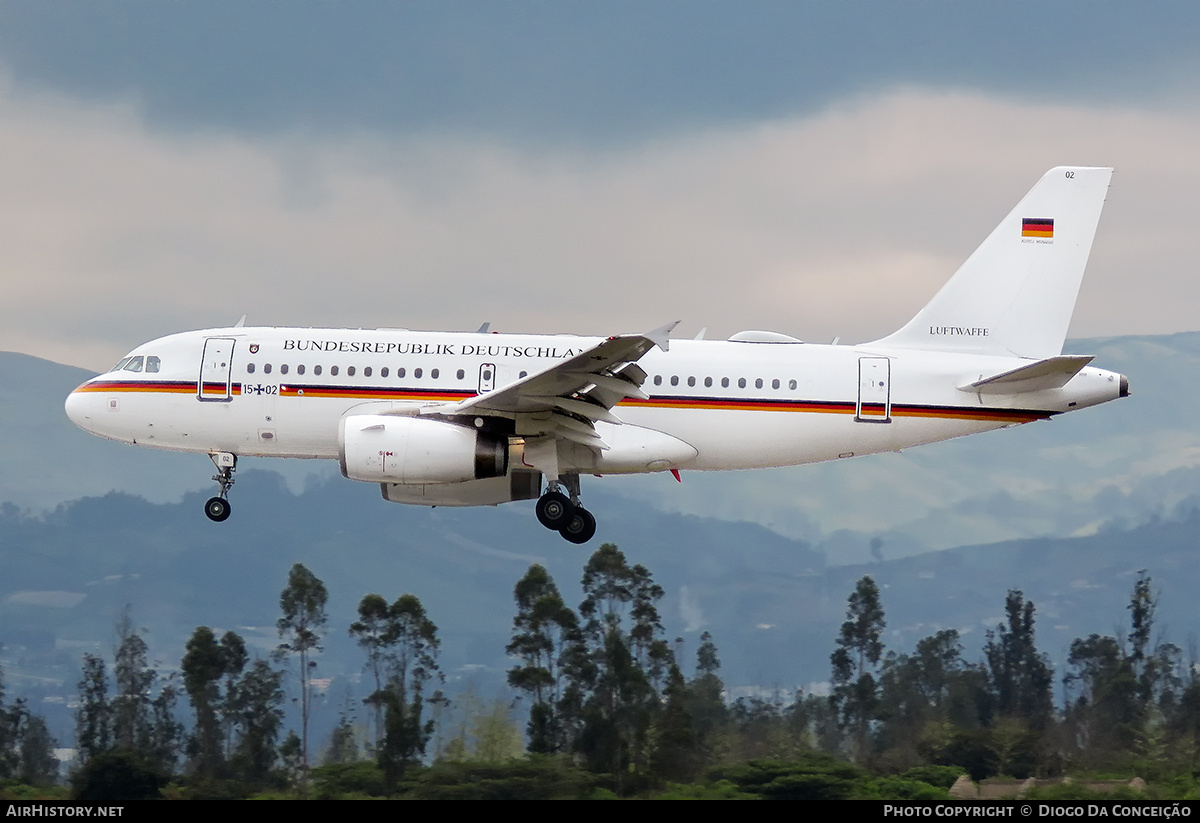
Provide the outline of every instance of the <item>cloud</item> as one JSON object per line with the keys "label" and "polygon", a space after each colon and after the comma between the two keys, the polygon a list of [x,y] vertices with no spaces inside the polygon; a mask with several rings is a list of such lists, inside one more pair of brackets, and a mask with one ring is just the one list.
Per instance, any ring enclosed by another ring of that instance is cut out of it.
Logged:
{"label": "cloud", "polygon": [[0,86],[0,261],[5,291],[0,313],[0,346],[99,369],[145,339],[184,329],[228,324],[247,312],[250,324],[473,329],[488,319],[496,330],[605,334],[650,328],[681,317],[683,335],[705,326],[717,337],[745,328],[771,328],[815,341],[871,339],[889,333],[909,318],[1046,169],[1057,164],[1104,164],[1118,167],[1072,331],[1073,336],[1166,332],[1195,328],[1200,281],[1193,277],[1200,118],[1192,111],[1033,104],[982,95],[907,88],[844,102],[815,116],[746,123],[659,138],[619,149],[527,150],[487,138],[393,137],[378,134],[248,136],[216,131],[172,132],[151,128],[134,102],[101,104],[26,92],[10,80]]}

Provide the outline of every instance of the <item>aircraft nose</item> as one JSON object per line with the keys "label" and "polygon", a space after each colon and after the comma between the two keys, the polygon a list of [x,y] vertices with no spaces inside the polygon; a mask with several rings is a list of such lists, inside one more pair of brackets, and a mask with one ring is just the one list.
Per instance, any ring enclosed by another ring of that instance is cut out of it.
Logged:
{"label": "aircraft nose", "polygon": [[88,384],[85,383],[69,394],[65,402],[65,411],[69,419],[78,427],[90,432],[94,430],[94,421],[95,395],[85,390]]}

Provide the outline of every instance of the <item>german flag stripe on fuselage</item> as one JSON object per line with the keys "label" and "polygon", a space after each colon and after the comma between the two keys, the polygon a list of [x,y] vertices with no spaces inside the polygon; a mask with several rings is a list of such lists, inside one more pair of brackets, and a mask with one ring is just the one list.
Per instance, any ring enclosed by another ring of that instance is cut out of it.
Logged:
{"label": "german flag stripe on fuselage", "polygon": [[[854,415],[857,410],[856,402],[681,396],[660,396],[644,400],[627,399],[618,405],[625,408],[681,409],[786,412]],[[279,396],[285,397],[359,400],[366,399],[413,401],[456,402],[476,396],[475,392],[399,387],[389,387],[280,384]],[[1021,423],[1050,418],[1060,412],[1049,410],[1012,409],[923,404],[904,404],[892,403],[891,417],[931,418]],[[97,381],[80,386],[76,391],[99,392],[119,392],[197,394],[197,383],[186,381]],[[234,382],[231,393],[236,396],[248,396],[254,393],[254,388]],[[871,416],[883,417],[883,405],[863,404]],[[206,383],[206,394],[224,393],[225,384]]]}

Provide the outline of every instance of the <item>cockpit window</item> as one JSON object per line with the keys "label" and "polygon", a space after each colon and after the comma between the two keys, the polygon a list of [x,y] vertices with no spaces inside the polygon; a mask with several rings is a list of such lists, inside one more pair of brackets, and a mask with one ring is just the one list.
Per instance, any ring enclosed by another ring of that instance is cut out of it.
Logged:
{"label": "cockpit window", "polygon": [[160,369],[160,358],[157,356],[147,356],[145,369],[147,373],[158,373]]}
{"label": "cockpit window", "polygon": [[114,372],[122,370],[132,357],[126,357],[121,359],[117,364],[110,369],[110,372]]}
{"label": "cockpit window", "polygon": [[143,370],[144,360],[144,356],[136,356],[128,359],[128,361],[122,369],[133,372],[140,372]]}

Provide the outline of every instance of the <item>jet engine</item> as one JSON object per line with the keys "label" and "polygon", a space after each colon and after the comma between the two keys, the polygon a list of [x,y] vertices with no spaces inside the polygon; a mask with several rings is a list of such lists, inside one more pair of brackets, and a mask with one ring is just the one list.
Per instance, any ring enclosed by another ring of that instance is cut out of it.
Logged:
{"label": "jet engine", "polygon": [[373,414],[358,414],[342,418],[339,428],[339,460],[343,476],[359,481],[409,485],[454,483],[505,476],[508,468],[508,443],[505,437],[486,434],[473,428],[430,418]]}

